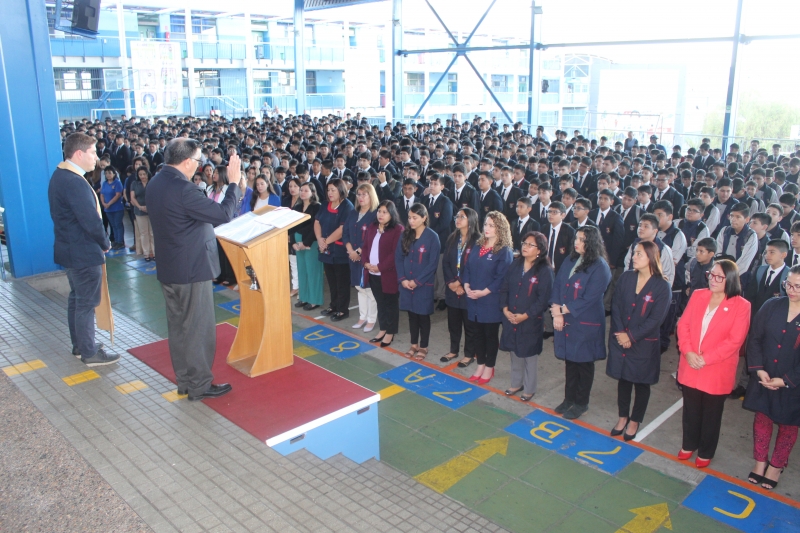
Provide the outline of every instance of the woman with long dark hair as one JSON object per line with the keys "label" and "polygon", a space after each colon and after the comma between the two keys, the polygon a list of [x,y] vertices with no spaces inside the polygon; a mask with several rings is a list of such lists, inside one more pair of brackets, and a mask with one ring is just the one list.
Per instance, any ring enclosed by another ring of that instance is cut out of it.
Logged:
{"label": "woman with long dark hair", "polygon": [[468,300],[468,326],[474,333],[474,349],[478,365],[475,372],[469,379],[480,384],[488,383],[493,377],[499,345],[499,330],[502,319],[500,291],[504,278],[513,259],[511,231],[507,219],[500,211],[491,211],[484,217],[483,232],[468,257],[461,277]]}
{"label": "woman with long dark hair", "polygon": [[383,200],[376,211],[376,220],[368,226],[363,241],[361,258],[368,284],[377,305],[377,319],[380,329],[377,335],[369,342],[380,342],[382,347],[389,346],[398,330],[399,316],[399,294],[395,256],[404,228],[399,222],[399,216],[394,203],[390,200]]}
{"label": "woman with long dark hair", "polygon": [[408,227],[404,230],[400,244],[397,248],[395,257],[397,264],[400,299],[400,309],[408,312],[411,346],[406,355],[420,362],[427,355],[431,324],[430,317],[434,311],[434,280],[439,261],[440,249],[439,236],[429,227],[428,212],[423,204],[414,204],[408,214]]}
{"label": "woman with long dark hair", "polygon": [[229,182],[228,180],[227,165],[219,165],[213,170],[212,177],[212,183],[207,188],[206,192],[208,197],[220,204],[224,198]]}
{"label": "woman with long dark hair", "polygon": [[511,352],[511,387],[505,391],[507,397],[522,392],[521,399],[526,402],[533,397],[537,389],[537,356],[542,352],[544,327],[543,315],[548,310],[554,275],[547,254],[547,238],[540,232],[530,232],[522,237],[520,255],[509,268],[500,289],[500,298],[503,315],[502,319],[503,330],[500,342],[500,349]]}
{"label": "woman with long dark hair", "polygon": [[448,313],[448,326],[450,342],[450,352],[440,359],[441,362],[448,362],[458,357],[463,329],[464,335],[464,357],[457,365],[463,369],[475,360],[473,331],[468,325],[468,299],[461,278],[461,274],[469,254],[480,236],[478,217],[477,213],[471,208],[461,208],[455,217],[455,230],[446,241],[445,248],[442,258],[442,269],[445,282],[445,301]]}
{"label": "woman with long dark hair", "polygon": [[[622,273],[616,285],[612,302],[606,374],[617,380],[619,421],[611,431],[611,436],[623,435],[625,441],[634,439],[643,420],[650,396],[650,386],[659,381],[661,356],[659,337],[661,326],[669,309],[672,294],[669,282],[665,280],[661,267],[661,259],[658,247],[653,241],[640,241],[635,247],[632,254],[633,269]],[[631,396],[635,387],[635,399],[631,413]]]}
{"label": "woman with long dark hair", "polygon": [[300,189],[300,201],[295,205],[294,210],[307,214],[312,218],[294,227],[290,231],[292,246],[297,258],[298,282],[298,302],[294,305],[308,311],[318,308],[324,302],[323,289],[323,267],[318,258],[319,250],[314,231],[317,212],[320,208],[320,204],[317,198],[315,187],[309,183],[304,183]]}
{"label": "woman with long dark hair", "polygon": [[682,447],[678,454],[679,459],[688,461],[697,450],[696,466],[701,468],[707,467],[713,458],[718,444],[725,400],[734,388],[740,349],[746,338],[749,329],[751,304],[741,296],[741,287],[738,268],[735,262],[725,259],[717,261],[708,273],[709,288],[694,291],[678,324],[678,346],[681,354],[678,367],[678,379],[683,395],[683,432]]}
{"label": "woman with long dark hair", "polygon": [[555,356],[566,363],[565,399],[555,410],[566,419],[577,419],[588,410],[589,399],[594,377],[595,361],[606,359],[605,334],[605,313],[603,296],[611,280],[611,273],[608,265],[603,241],[597,227],[587,225],[577,229],[571,255],[565,258],[556,276],[550,302],[555,332],[554,339]]}
{"label": "woman with long dark hair", "polygon": [[153,234],[148,215],[145,198],[145,190],[151,176],[150,173],[145,166],[140,166],[136,172],[137,180],[132,184],[131,191],[131,203],[134,208],[134,212],[136,217],[136,222],[139,232],[139,239],[146,261],[151,261],[155,259]]}
{"label": "woman with long dark hair", "polygon": [[281,206],[281,201],[280,196],[276,194],[272,185],[267,178],[262,175],[258,175],[254,181],[254,189],[250,199],[250,210],[254,211],[268,205],[270,206],[279,207]]}
{"label": "woman with long dark hair", "polygon": [[343,181],[335,177],[327,182],[328,203],[318,211],[314,227],[315,233],[319,247],[319,259],[324,265],[325,274],[328,281],[331,298],[331,305],[320,314],[324,316],[330,316],[332,321],[339,321],[349,317],[350,289],[350,273],[349,262],[342,238],[344,225],[350,213],[354,208],[352,204],[347,198],[347,191]]}

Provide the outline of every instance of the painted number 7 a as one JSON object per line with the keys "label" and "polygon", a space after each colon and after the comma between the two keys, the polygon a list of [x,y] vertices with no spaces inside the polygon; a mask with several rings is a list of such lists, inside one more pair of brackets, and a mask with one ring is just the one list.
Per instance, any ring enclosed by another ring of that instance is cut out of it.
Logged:
{"label": "painted number 7 a", "polygon": [[621,451],[621,446],[616,446],[613,450],[609,451],[580,451],[577,455],[582,458],[593,462],[597,464],[605,464],[599,459],[593,456],[600,455],[614,455]]}

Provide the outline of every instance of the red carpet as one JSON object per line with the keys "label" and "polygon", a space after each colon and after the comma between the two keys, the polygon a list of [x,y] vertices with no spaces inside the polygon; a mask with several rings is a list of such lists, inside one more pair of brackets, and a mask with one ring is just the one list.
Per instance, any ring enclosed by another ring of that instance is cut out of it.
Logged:
{"label": "red carpet", "polygon": [[[236,333],[236,328],[228,323],[217,324],[217,346],[213,370],[215,383],[230,383],[234,389],[222,398],[203,400],[206,405],[263,442],[268,439],[375,395],[375,393],[305,360],[295,356],[293,365],[255,378],[249,378],[226,364],[226,357]],[[130,353],[174,383],[175,378],[169,353],[168,340],[158,342],[131,349]]]}

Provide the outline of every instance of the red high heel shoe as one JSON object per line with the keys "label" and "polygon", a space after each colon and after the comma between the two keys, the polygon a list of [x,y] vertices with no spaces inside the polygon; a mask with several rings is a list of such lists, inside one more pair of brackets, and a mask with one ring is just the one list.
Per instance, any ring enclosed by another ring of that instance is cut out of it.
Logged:
{"label": "red high heel shoe", "polygon": [[494,368],[492,368],[491,375],[487,378],[481,378],[477,380],[477,383],[480,384],[487,384],[493,378],[494,374]]}
{"label": "red high heel shoe", "polygon": [[702,459],[698,456],[695,463],[697,468],[704,468],[709,466],[711,462],[711,459]]}
{"label": "red high heel shoe", "polygon": [[468,378],[470,382],[471,381],[477,381],[480,379],[481,375],[482,374],[475,374]]}
{"label": "red high heel shoe", "polygon": [[692,451],[687,452],[682,449],[681,449],[677,455],[678,459],[681,460],[687,460],[691,458],[694,452]]}

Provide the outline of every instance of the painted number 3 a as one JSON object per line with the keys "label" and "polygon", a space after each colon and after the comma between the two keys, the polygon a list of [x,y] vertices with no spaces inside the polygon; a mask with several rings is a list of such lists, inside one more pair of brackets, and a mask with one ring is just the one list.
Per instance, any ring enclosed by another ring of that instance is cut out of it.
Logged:
{"label": "painted number 3 a", "polygon": [[336,353],[340,353],[346,350],[351,350],[356,349],[362,345],[358,342],[350,341],[345,341],[336,346],[331,348],[330,351]]}

